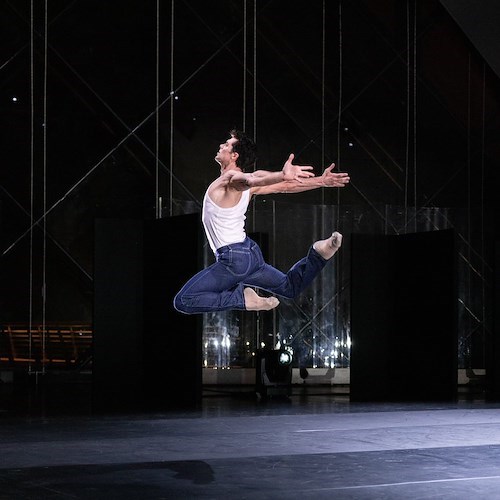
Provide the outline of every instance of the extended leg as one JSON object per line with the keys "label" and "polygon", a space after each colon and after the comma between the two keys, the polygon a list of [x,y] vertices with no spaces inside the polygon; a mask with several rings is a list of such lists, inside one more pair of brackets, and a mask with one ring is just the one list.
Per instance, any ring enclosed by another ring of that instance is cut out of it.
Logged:
{"label": "extended leg", "polygon": [[320,272],[341,246],[342,237],[340,233],[334,232],[329,238],[315,242],[313,246],[309,251],[306,257],[299,260],[286,274],[267,264],[263,266],[256,272],[245,279],[244,284],[248,286],[254,286],[262,289],[274,294],[288,298],[295,298],[307,287]]}

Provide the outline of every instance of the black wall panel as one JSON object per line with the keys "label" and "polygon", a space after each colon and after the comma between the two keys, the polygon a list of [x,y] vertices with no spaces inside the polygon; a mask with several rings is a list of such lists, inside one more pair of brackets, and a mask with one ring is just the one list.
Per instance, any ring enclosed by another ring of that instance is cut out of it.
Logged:
{"label": "black wall panel", "polygon": [[352,234],[352,308],[351,399],[358,400],[447,400],[456,398],[457,386],[457,302],[455,234],[451,230],[395,236],[365,235]]}
{"label": "black wall panel", "polygon": [[145,358],[144,373],[147,381],[156,381],[158,385],[147,383],[145,389],[149,405],[154,407],[195,406],[201,401],[202,381],[202,315],[187,315],[177,312],[173,307],[172,302],[175,295],[186,281],[203,267],[199,213],[155,220],[145,224],[144,284],[144,346]]}
{"label": "black wall panel", "polygon": [[201,316],[183,315],[174,310],[172,303],[175,294],[189,277],[202,267],[199,214],[194,214],[143,222],[135,220],[97,220],[95,238],[95,281],[93,368],[93,403],[96,410],[162,409],[197,405],[201,399],[202,370],[201,349]]}
{"label": "black wall panel", "polygon": [[143,324],[142,310],[143,298],[143,221],[105,219],[96,221],[95,232],[93,346],[93,405],[95,409],[128,409],[139,407],[138,397],[141,393],[143,382],[142,366],[143,362],[142,340]]}

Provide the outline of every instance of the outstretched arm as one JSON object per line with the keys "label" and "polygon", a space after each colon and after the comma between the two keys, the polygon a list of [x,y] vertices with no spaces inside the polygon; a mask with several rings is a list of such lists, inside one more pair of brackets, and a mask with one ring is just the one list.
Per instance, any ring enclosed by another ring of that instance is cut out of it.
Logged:
{"label": "outstretched arm", "polygon": [[229,182],[231,186],[239,190],[243,190],[251,188],[256,188],[290,182],[299,185],[308,180],[312,179],[314,175],[312,166],[302,166],[293,164],[294,155],[290,154],[281,171],[274,172],[263,170],[257,170],[251,173],[235,172],[227,173],[231,176]]}
{"label": "outstretched arm", "polygon": [[291,193],[297,193],[320,188],[343,187],[350,182],[349,174],[343,172],[339,173],[334,173],[333,170],[336,165],[332,163],[329,167],[326,168],[321,176],[304,179],[300,182],[292,180],[285,181],[271,185],[259,187],[257,187],[252,190],[253,194],[257,194],[261,195],[266,194]]}

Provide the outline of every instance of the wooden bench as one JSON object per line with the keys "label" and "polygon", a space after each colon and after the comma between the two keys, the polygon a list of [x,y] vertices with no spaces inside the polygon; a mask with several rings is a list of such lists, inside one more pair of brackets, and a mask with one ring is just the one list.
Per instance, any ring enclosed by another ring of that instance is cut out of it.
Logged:
{"label": "wooden bench", "polygon": [[3,324],[0,331],[0,367],[10,367],[33,364],[40,366],[44,365],[64,367],[73,367],[84,361],[90,354],[92,342],[92,330],[90,325],[78,324],[31,324],[31,331],[28,324]]}

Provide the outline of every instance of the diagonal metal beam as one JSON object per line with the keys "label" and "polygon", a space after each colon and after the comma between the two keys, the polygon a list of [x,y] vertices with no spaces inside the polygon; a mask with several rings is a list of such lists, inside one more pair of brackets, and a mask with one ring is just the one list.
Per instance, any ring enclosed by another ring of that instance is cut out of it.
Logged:
{"label": "diagonal metal beam", "polygon": [[[290,119],[295,123],[297,127],[303,131],[304,135],[308,135],[307,133],[300,123],[296,121],[294,117],[290,113],[285,105],[280,102],[258,79],[259,87],[267,93],[267,94]],[[350,184],[355,190],[385,223],[392,227],[395,232],[397,232],[397,230],[393,223],[388,220],[376,207],[355,183],[351,181]],[[365,150],[380,167],[381,165],[370,152],[361,144]],[[228,50],[241,65],[242,61],[228,48]],[[314,145],[319,148],[315,141],[311,140]],[[282,57],[282,56],[273,46],[272,48]],[[252,71],[247,70],[250,75],[253,76]],[[214,36],[218,37],[218,35],[214,33]],[[327,157],[330,162],[332,159]],[[211,29],[207,24],[206,27]]]}
{"label": "diagonal metal beam", "polygon": [[308,319],[307,323],[300,328],[296,333],[292,341],[304,331],[304,329],[311,325],[316,326],[321,333],[327,338],[329,338],[322,330],[316,321],[317,316],[323,312],[325,308],[345,291],[348,287],[348,283],[343,284],[323,306],[321,309],[317,311],[315,315],[311,317],[307,315],[294,300],[293,305],[302,313],[304,317]]}
{"label": "diagonal metal beam", "polygon": [[[48,24],[49,27],[53,25],[56,21],[75,5],[79,0],[73,0],[70,4],[64,7],[57,15],[52,18]],[[9,64],[15,59],[28,47],[29,47],[29,43],[26,43],[20,48],[8,59],[0,66],[0,71]],[[5,1],[6,5],[10,8],[12,12],[16,14],[20,19],[23,23],[30,25],[21,13],[8,1]]]}
{"label": "diagonal metal beam", "polygon": [[[259,86],[295,124],[307,137],[307,132],[302,126],[290,113],[285,105],[280,102],[262,83],[258,78],[257,82]],[[392,227],[395,232],[397,232],[396,228],[376,207],[354,182],[351,181],[350,184],[355,190],[385,223]],[[220,42],[220,36],[212,30],[212,29],[192,6],[188,4],[189,8],[213,35]],[[234,58],[238,62],[242,65],[244,64],[241,60],[226,44],[226,49]],[[274,46],[270,44],[273,49],[281,58],[282,55]],[[248,75],[253,76],[253,73],[247,69]],[[314,140],[310,141],[317,147],[319,147]],[[294,73],[295,71],[293,66],[289,66]]]}
{"label": "diagonal metal beam", "polygon": [[[385,37],[376,30],[378,35],[385,41],[396,54],[394,58],[355,96],[342,108],[342,112],[346,111],[350,106],[394,64],[399,61],[408,64],[403,58],[403,54],[406,53],[406,48],[399,52],[387,41]],[[369,155],[400,190],[403,190],[400,185],[388,172],[359,138],[356,138],[358,142]],[[292,120],[301,128],[300,124],[290,115],[285,106],[281,104],[277,98],[266,89],[259,80],[259,85]],[[354,183],[350,183],[354,188],[381,218],[387,223],[387,219],[363,193],[357,187]],[[401,172],[404,170],[387,151],[386,152],[371,134],[368,134],[372,141],[378,146],[397,168]],[[433,25],[436,22],[434,18],[420,31],[419,38],[423,37]],[[220,38],[194,9],[190,8],[219,41]],[[272,43],[263,34],[259,32],[262,37],[279,56],[283,58],[282,53],[276,49]],[[294,67],[285,60],[292,72],[296,74],[298,78],[301,78],[301,74],[296,72]],[[241,65],[241,60],[228,47],[228,50]],[[388,223],[398,235],[400,233],[392,223]],[[427,87],[428,87],[419,75],[418,80]],[[436,98],[435,93],[430,89],[428,89]],[[313,139],[313,144],[318,147]],[[311,69],[311,74],[315,74]],[[352,113],[349,117],[353,118]],[[303,130],[306,136],[308,134]],[[332,122],[338,118],[337,116]]]}
{"label": "diagonal metal beam", "polygon": [[[59,250],[77,267],[88,280],[92,282],[93,278],[78,262],[57,240],[57,239],[50,234],[47,230],[44,230],[43,225],[37,224],[38,229],[45,233]],[[0,189],[21,211],[28,217],[30,217],[30,212],[23,207],[22,204],[17,201],[11,193],[6,190],[4,186],[0,185]]]}
{"label": "diagonal metal beam", "polygon": [[19,241],[21,241],[30,231],[33,227],[43,220],[72,193],[95,171],[101,166],[103,162],[122,146],[130,137],[136,136],[137,132],[168,102],[185,86],[221,52],[237,35],[237,33],[231,37],[220,47],[201,65],[194,71],[177,87],[173,93],[166,98],[150,113],[132,129],[129,129],[128,133],[107,153],[54,204],[28,228],[8,247],[4,250],[2,255],[5,255],[11,251]]}
{"label": "diagonal metal beam", "polygon": [[[88,83],[66,60],[51,44],[47,44],[49,48],[61,61],[84,85],[113,115],[126,129],[129,133],[131,129],[110,106]],[[174,179],[188,195],[189,197],[199,205],[199,203],[196,198],[180,180],[177,176],[173,175]],[[64,78],[60,73],[59,76],[75,94],[78,97],[91,109],[95,112],[95,108],[92,108],[88,102],[84,99],[82,95],[77,92]],[[151,154],[156,157],[155,153],[144,143],[140,137],[134,134],[134,138]],[[149,171],[135,155],[127,147],[127,150],[149,175],[152,175]],[[170,174],[170,168],[166,166],[163,162],[158,159],[160,166]],[[35,33],[40,39],[42,36],[39,32],[35,30]],[[25,19],[22,18],[21,14],[17,13],[22,20],[27,23]],[[104,125],[111,131],[111,129],[104,121]]]}
{"label": "diagonal metal beam", "polygon": [[[11,251],[19,241],[21,241],[31,230],[34,227],[42,221],[72,193],[94,172],[102,165],[104,161],[108,158],[115,152],[133,135],[156,113],[156,110],[148,115],[107,153],[82,177],[55,203],[29,227],[4,251],[2,255],[5,255]],[[159,106],[160,107],[170,99],[170,96]]]}
{"label": "diagonal metal beam", "polygon": [[[342,106],[341,114],[349,109],[352,104],[364,93],[394,64],[399,61],[407,66],[407,61],[402,57],[407,51],[406,49],[399,51],[374,27],[373,28],[377,34],[391,49],[395,53],[395,57],[369,82],[349,102]],[[405,171],[378,142],[371,133],[367,135],[381,151],[387,156],[400,172]],[[439,98],[436,94],[418,74],[417,76],[419,83],[425,87],[432,96],[451,114],[450,111]],[[418,39],[422,38],[431,28],[435,24],[436,19],[432,18],[427,25],[421,28]],[[372,158],[387,176],[387,171],[364,144],[360,144],[363,148]],[[301,74],[295,70],[295,65],[290,64],[288,60],[284,59],[285,62],[289,67],[292,72],[296,74],[297,78],[301,78]],[[277,50],[274,46],[269,40],[270,39],[263,37],[279,57],[283,58],[283,53]],[[302,62],[312,76],[318,80],[320,80],[316,73],[303,61]],[[349,118],[359,125],[359,122],[350,111]],[[338,119],[338,115],[328,123],[328,127]],[[307,82],[303,83],[314,93],[314,91]],[[293,51],[293,48],[288,45],[285,39],[283,43],[287,44],[289,50]],[[313,137],[312,143],[318,147]],[[317,138],[322,134],[319,134],[314,137]],[[394,178],[389,176],[393,182]],[[331,89],[328,93],[332,94]],[[396,183],[401,190],[402,188]],[[457,122],[458,120],[454,117]]]}

